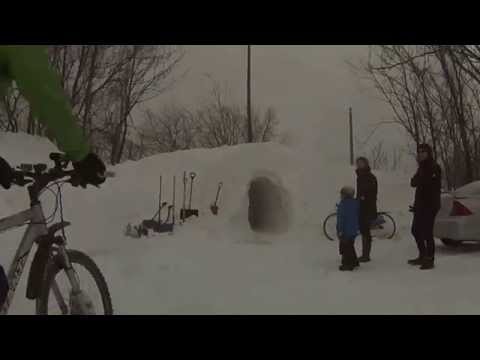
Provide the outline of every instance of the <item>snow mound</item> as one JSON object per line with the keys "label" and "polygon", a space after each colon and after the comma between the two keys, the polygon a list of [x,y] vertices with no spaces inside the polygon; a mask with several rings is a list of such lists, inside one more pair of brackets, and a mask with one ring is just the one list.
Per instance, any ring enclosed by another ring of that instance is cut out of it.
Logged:
{"label": "snow mound", "polygon": [[[345,274],[338,271],[338,245],[325,239],[322,229],[323,219],[334,210],[342,185],[355,185],[354,169],[329,154],[322,156],[320,143],[313,149],[269,143],[252,144],[208,150],[200,149],[153,156],[137,162],[127,162],[112,169],[117,174],[100,189],[64,188],[64,211],[66,219],[73,223],[67,230],[69,247],[87,252],[99,265],[109,284],[116,314],[276,314],[317,313],[321,314],[396,313],[479,313],[480,292],[473,286],[480,270],[474,249],[459,256],[443,248],[438,249],[437,270],[425,273],[405,265],[405,260],[416,255],[415,245],[409,234],[411,215],[407,210],[413,195],[406,178],[398,174],[376,172],[379,182],[379,209],[390,211],[397,222],[398,236],[393,240],[378,240],[373,243],[373,261],[355,272]],[[122,231],[128,222],[134,223],[153,216],[158,205],[159,176],[163,177],[162,200],[171,203],[173,198],[173,177],[176,176],[175,197],[177,213],[183,204],[183,171],[197,173],[193,187],[192,208],[199,209],[200,216],[175,227],[174,234],[137,239],[125,237]],[[20,134],[0,134],[0,154],[13,163],[47,161],[49,152],[56,150],[49,141]],[[0,214],[7,216],[28,206],[25,188],[1,191]],[[1,235],[0,262],[7,268],[20,239],[22,228]],[[25,299],[25,275],[15,298],[11,313],[32,314],[35,305]],[[214,201],[219,181],[223,183],[217,217],[210,212],[210,205]],[[47,215],[53,206],[53,199],[45,195],[44,209]]]}

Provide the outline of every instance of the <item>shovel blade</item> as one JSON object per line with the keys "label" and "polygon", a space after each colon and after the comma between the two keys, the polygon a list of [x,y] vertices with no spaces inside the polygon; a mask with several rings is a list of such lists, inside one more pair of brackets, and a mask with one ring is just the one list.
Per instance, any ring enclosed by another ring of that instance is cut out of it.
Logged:
{"label": "shovel blade", "polygon": [[216,215],[218,214],[218,206],[213,205],[210,207],[213,214]]}

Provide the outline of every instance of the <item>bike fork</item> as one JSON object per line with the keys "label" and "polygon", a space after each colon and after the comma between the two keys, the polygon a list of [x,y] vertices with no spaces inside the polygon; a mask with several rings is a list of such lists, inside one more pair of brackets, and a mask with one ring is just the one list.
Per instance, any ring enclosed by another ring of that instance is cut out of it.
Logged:
{"label": "bike fork", "polygon": [[[64,246],[59,246],[58,251],[62,259],[65,272],[69,281],[71,288],[69,303],[72,316],[73,315],[92,315],[95,313],[93,303],[86,293],[81,289],[78,275],[75,271],[68,257],[68,255]],[[53,291],[60,307],[63,313],[67,307],[61,296],[58,286],[54,279]]]}

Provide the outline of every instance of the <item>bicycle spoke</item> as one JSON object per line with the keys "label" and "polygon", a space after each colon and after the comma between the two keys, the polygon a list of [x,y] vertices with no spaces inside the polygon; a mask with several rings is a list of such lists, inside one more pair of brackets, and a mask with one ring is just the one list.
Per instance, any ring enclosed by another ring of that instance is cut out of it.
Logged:
{"label": "bicycle spoke", "polygon": [[62,295],[57,283],[56,280],[53,280],[52,284],[52,288],[54,295],[61,310],[63,315],[67,315],[68,313],[68,307],[65,302]]}

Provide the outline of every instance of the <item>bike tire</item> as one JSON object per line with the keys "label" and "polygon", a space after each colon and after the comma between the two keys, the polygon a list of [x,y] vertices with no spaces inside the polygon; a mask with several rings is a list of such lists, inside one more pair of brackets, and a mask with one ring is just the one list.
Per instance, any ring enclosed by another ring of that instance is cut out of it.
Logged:
{"label": "bike tire", "polygon": [[[67,250],[68,257],[73,266],[78,265],[83,267],[93,278],[101,296],[104,311],[103,315],[113,315],[113,308],[110,293],[105,279],[99,268],[91,258],[82,252],[75,250]],[[40,296],[36,300],[36,311],[37,315],[48,315],[48,302],[51,291],[51,285],[57,274],[64,269],[58,265],[56,261],[49,261],[49,262],[45,271],[45,276],[41,286]]]}
{"label": "bike tire", "polygon": [[395,236],[397,228],[397,227],[396,223],[391,215],[387,213],[383,212],[382,212],[378,214],[384,217],[384,218],[388,218],[391,221],[392,225],[392,231],[390,235],[386,236],[387,239],[391,239]]}
{"label": "bike tire", "polygon": [[392,225],[388,227],[389,231],[391,227],[391,231],[386,233],[380,236],[379,237],[377,233],[378,229],[372,229],[371,233],[373,238],[384,239],[392,239],[395,235],[397,231],[397,225],[395,221],[391,215],[385,212],[379,212],[378,215],[379,216],[383,217],[384,221],[385,219],[385,224],[388,224]]}
{"label": "bike tire", "polygon": [[[327,231],[329,221],[333,221],[333,218],[336,218],[336,213],[331,213],[333,214],[328,215],[324,221],[323,224],[323,231],[325,236],[328,240],[333,241],[335,240],[336,234],[329,234],[328,229]],[[387,239],[391,239],[395,236],[397,228],[397,227],[396,223],[391,215],[387,213],[383,212],[382,212],[378,214],[386,218],[391,222],[392,226],[392,230],[390,234],[385,237]]]}
{"label": "bike tire", "polygon": [[331,241],[334,241],[335,239],[336,234],[329,234],[327,230],[327,226],[329,221],[333,221],[336,217],[336,213],[331,213],[333,214],[328,215],[324,221],[323,224],[323,231],[326,238]]}

